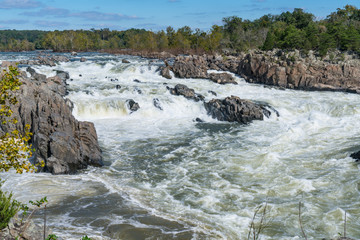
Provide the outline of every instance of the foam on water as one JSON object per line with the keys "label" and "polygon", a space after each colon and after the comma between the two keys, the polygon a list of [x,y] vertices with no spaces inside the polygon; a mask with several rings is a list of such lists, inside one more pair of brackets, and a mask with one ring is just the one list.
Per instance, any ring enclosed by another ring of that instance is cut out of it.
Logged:
{"label": "foam on water", "polygon": [[[2,174],[8,181],[4,188],[13,189],[15,196],[24,201],[46,195],[50,201],[50,223],[55,233],[67,239],[76,239],[85,234],[101,239],[126,238],[148,235],[162,239],[246,239],[253,212],[261,204],[268,203],[270,224],[263,234],[261,239],[298,239],[301,235],[298,225],[298,201],[303,203],[303,221],[310,238],[335,237],[341,230],[345,210],[349,213],[348,236],[360,237],[359,168],[348,155],[358,147],[360,131],[360,95],[326,92],[307,92],[277,89],[247,83],[242,79],[234,75],[239,85],[218,85],[205,79],[163,79],[156,70],[160,62],[152,62],[136,57],[125,57],[132,63],[126,64],[121,62],[122,56],[112,56],[104,54],[83,54],[89,61],[63,63],[55,67],[35,67],[37,71],[49,75],[55,75],[54,68],[70,72],[69,91],[68,97],[76,104],[73,113],[78,119],[94,121],[106,164],[104,168],[91,168],[77,175],[67,176],[52,176],[48,174]],[[233,95],[270,104],[281,114],[279,118],[274,112],[270,118],[245,125],[218,122],[207,115],[203,105],[169,93],[165,86],[172,87],[179,83],[184,84],[205,96],[207,102],[214,97],[208,91],[215,91],[222,98]],[[139,103],[141,109],[130,114],[126,102],[130,98]],[[157,98],[162,110],[155,107],[153,102]],[[201,118],[205,123],[194,122],[195,118]],[[0,59],[7,59],[8,54]],[[110,235],[115,231],[117,235]]]}

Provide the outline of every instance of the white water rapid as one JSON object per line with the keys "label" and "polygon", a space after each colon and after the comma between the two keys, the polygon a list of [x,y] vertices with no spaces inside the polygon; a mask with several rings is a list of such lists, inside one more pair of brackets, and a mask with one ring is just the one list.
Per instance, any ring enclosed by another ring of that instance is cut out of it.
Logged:
{"label": "white water rapid", "polygon": [[[204,79],[164,79],[156,71],[161,62],[126,56],[131,64],[121,63],[124,57],[93,53],[82,53],[74,61],[51,67],[34,67],[37,72],[51,76],[55,75],[54,69],[69,71],[72,81],[68,81],[69,98],[76,104],[73,113],[78,120],[94,121],[106,165],[101,168],[90,168],[75,175],[25,174],[1,173],[0,177],[6,180],[5,189],[13,191],[16,198],[24,202],[48,196],[48,224],[54,233],[64,239],[79,239],[85,235],[97,239],[247,239],[250,223],[258,206],[267,204],[266,220],[268,224],[261,234],[260,239],[302,239],[297,206],[302,202],[302,220],[305,231],[309,239],[332,238],[343,232],[345,210],[347,214],[347,236],[360,239],[360,177],[359,166],[349,155],[360,148],[360,95],[329,92],[309,92],[278,89],[247,83],[236,75],[237,85],[219,85]],[[280,115],[272,114],[270,118],[245,125],[217,121],[208,116],[201,102],[195,102],[169,93],[165,86],[173,87],[180,82],[205,96],[206,101],[233,95],[243,98],[268,103],[276,109]],[[0,60],[9,60],[30,57],[21,53],[2,53]],[[126,102],[129,98],[139,103],[141,109],[132,113],[127,109]],[[42,225],[42,210],[34,218]],[[157,98],[162,110],[155,107],[153,102]],[[88,58],[86,62],[79,62],[80,57]],[[196,117],[202,119],[203,123],[195,122]],[[218,96],[213,96],[208,90],[216,92]]]}

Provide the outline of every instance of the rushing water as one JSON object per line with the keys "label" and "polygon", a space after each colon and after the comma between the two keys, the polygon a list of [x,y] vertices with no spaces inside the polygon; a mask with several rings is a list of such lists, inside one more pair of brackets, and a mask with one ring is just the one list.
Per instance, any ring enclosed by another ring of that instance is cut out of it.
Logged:
{"label": "rushing water", "polygon": [[[237,85],[219,85],[203,79],[164,79],[156,71],[161,62],[126,56],[131,63],[127,64],[120,62],[124,56],[113,56],[104,54],[86,53],[79,56],[71,62],[61,64],[55,67],[34,67],[38,72],[53,76],[55,68],[68,71],[73,80],[69,82],[69,98],[75,103],[73,114],[80,120],[87,120],[95,123],[106,166],[99,168],[90,168],[75,175],[26,174],[18,175],[13,173],[1,174],[1,178],[7,179],[5,188],[13,191],[16,197],[23,202],[48,196],[48,223],[55,234],[65,239],[78,239],[85,234],[95,239],[247,239],[250,223],[258,206],[267,204],[267,225],[259,239],[302,239],[299,223],[299,201],[303,204],[301,212],[304,229],[309,239],[317,239],[334,237],[343,232],[344,216],[347,211],[347,236],[360,239],[360,180],[359,167],[349,155],[358,149],[360,142],[360,95],[328,92],[308,92],[276,89],[247,83],[236,75]],[[244,98],[269,103],[280,112],[279,118],[274,114],[268,119],[245,125],[215,121],[207,115],[203,105],[169,93],[166,85],[172,87],[181,82],[204,96],[207,101],[214,97],[208,90],[216,91],[218,98],[234,95]],[[0,60],[19,59],[33,57],[34,53],[1,54]],[[130,113],[126,106],[126,99],[134,99],[142,107],[136,112]],[[163,110],[156,108],[152,103],[157,98]],[[42,223],[42,211],[36,217],[37,222]],[[89,61],[79,62],[80,56],[86,57]],[[204,123],[194,121],[198,116]]]}

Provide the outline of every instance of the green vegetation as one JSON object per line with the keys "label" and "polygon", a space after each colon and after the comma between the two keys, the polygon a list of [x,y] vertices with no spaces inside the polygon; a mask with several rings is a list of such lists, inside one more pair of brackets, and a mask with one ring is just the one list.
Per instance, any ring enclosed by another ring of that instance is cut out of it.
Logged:
{"label": "green vegetation", "polygon": [[329,49],[338,49],[342,51],[360,51],[360,10],[353,6],[347,5],[342,9],[338,9],[322,20],[315,20],[315,16],[298,8],[291,12],[287,11],[278,15],[265,15],[253,21],[247,20],[234,16],[223,18],[223,26],[213,25],[209,31],[203,31],[199,29],[194,30],[187,26],[182,27],[176,30],[169,26],[165,31],[154,32],[141,29],[131,29],[124,31],[111,31],[107,28],[98,30],[71,30],[46,32],[42,31],[24,31],[8,30],[0,31],[0,51],[16,51],[40,49],[51,49],[55,51],[96,51],[100,50],[115,51],[123,49],[138,51],[168,51],[176,53],[228,52],[233,53],[254,49],[270,50],[276,48],[284,49],[317,50],[321,55],[325,55]]}
{"label": "green vegetation", "polygon": [[2,192],[1,187],[4,181],[0,181],[0,230],[6,227],[8,224],[11,218],[19,211],[20,207],[20,203],[12,198],[12,193],[8,194],[7,192]]}

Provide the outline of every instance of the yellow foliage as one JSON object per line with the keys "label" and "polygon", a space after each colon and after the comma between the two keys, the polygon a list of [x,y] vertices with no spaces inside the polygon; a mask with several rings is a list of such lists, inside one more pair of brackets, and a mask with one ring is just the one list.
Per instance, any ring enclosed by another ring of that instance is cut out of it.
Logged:
{"label": "yellow foliage", "polygon": [[[14,129],[0,135],[0,171],[8,171],[11,169],[15,169],[17,173],[32,172],[36,169],[29,161],[29,157],[31,157],[31,147],[28,143],[31,137],[30,126],[27,124],[24,129],[24,134],[21,134],[18,130]],[[18,102],[15,93],[15,91],[19,89],[22,83],[20,81],[17,77],[19,73],[16,67],[10,66],[8,70],[4,70],[1,74],[0,87],[0,127],[13,125],[17,123],[17,119],[11,117],[13,113],[10,107]]]}

